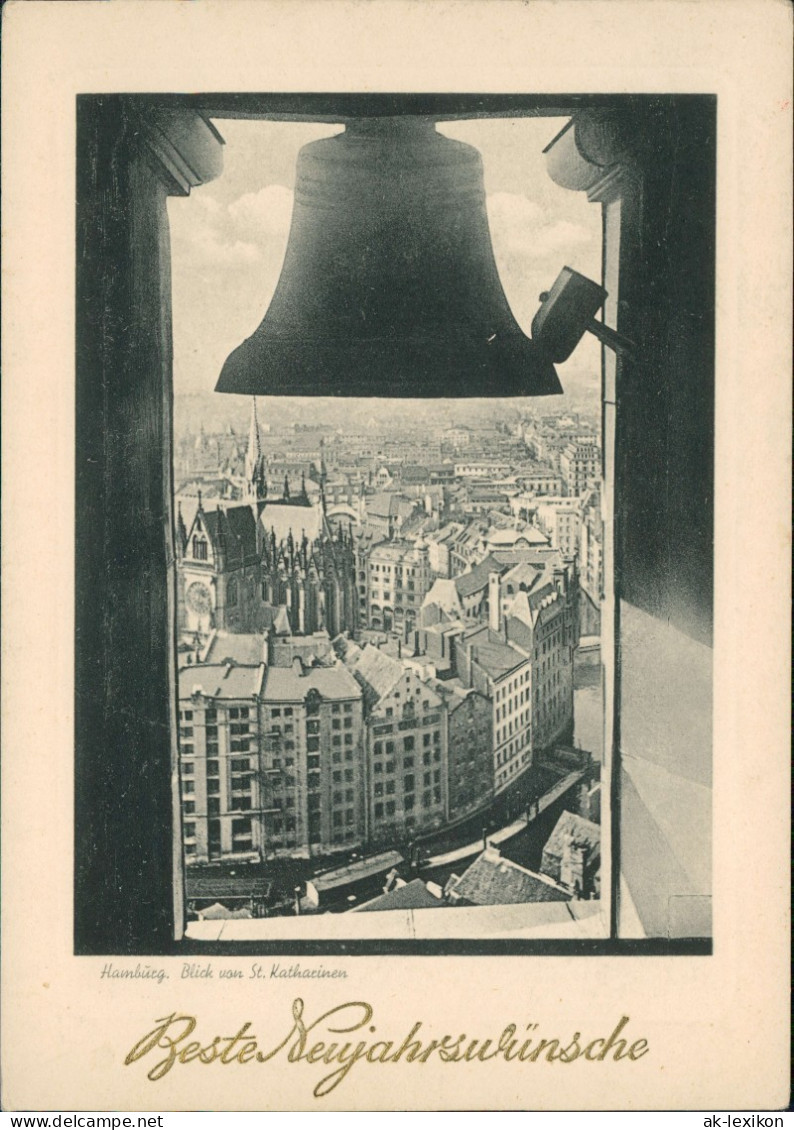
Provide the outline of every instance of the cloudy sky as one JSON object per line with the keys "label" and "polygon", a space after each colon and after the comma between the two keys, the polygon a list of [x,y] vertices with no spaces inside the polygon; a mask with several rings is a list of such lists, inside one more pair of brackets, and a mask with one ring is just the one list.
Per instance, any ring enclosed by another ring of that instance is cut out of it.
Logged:
{"label": "cloudy sky", "polygon": [[[283,261],[289,229],[297,152],[303,144],[340,131],[342,127],[307,123],[249,122],[228,120],[215,122],[225,141],[223,175],[184,198],[170,197],[168,206],[172,233],[175,388],[177,392],[212,392],[226,355],[258,326],[274,291]],[[478,147],[483,157],[488,210],[495,255],[504,290],[517,321],[528,334],[541,290],[548,289],[565,264],[598,281],[600,274],[600,212],[583,195],[558,188],[547,175],[542,150],[565,122],[549,118],[443,123],[438,127],[442,133]],[[580,387],[591,377],[596,391],[600,348],[588,334],[569,362],[559,369],[563,385]]]}

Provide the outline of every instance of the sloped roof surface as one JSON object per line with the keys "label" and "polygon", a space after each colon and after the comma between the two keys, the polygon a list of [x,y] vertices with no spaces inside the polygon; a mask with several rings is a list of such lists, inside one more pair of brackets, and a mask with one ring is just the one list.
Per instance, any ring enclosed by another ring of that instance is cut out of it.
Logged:
{"label": "sloped roof surface", "polygon": [[393,688],[404,673],[403,665],[398,661],[369,643],[364,649],[352,668],[353,674],[364,690],[365,700],[370,708]]}
{"label": "sloped roof surface", "polygon": [[489,545],[503,547],[513,547],[519,545],[522,541],[530,546],[539,545],[547,545],[549,541],[548,537],[535,527],[529,527],[523,530],[507,529],[492,529],[488,532],[487,539]]}
{"label": "sloped roof surface", "polygon": [[399,495],[395,493],[380,493],[374,495],[367,500],[366,506],[367,514],[372,516],[384,518],[397,516]]}
{"label": "sloped roof surface", "polygon": [[299,542],[304,533],[310,541],[316,540],[323,532],[323,517],[320,505],[276,502],[267,504],[260,518],[264,533],[269,536],[274,530],[277,543],[285,540],[291,531],[294,541]]}
{"label": "sloped roof surface", "polygon": [[475,661],[492,679],[498,679],[527,661],[527,654],[515,646],[505,642],[502,636],[483,626],[464,636],[465,643],[472,647]]}
{"label": "sloped roof surface", "polygon": [[223,664],[228,658],[237,664],[248,665],[257,665],[263,662],[264,656],[264,636],[256,634],[237,634],[218,630],[213,638],[204,660],[208,664]]}
{"label": "sloped roof surface", "polygon": [[459,898],[475,905],[494,905],[511,903],[548,902],[570,901],[570,895],[553,881],[517,865],[502,856],[496,849],[489,846],[451,887],[449,891]]}
{"label": "sloped roof surface", "polygon": [[309,690],[314,689],[324,698],[333,699],[355,699],[361,696],[360,688],[348,670],[341,663],[331,667],[302,667],[298,660],[293,667],[269,667],[266,673],[262,693],[263,700],[272,702],[287,701],[302,701]]}
{"label": "sloped roof surface", "polygon": [[571,836],[576,844],[586,846],[588,861],[600,852],[600,826],[581,816],[566,810],[560,816],[552,832],[543,849],[542,853],[562,857],[566,837]]}
{"label": "sloped roof surface", "polygon": [[489,577],[492,572],[502,573],[506,571],[507,566],[499,562],[493,555],[489,554],[484,560],[470,570],[461,574],[454,578],[458,594],[462,597],[470,596],[486,587],[489,582]]}
{"label": "sloped roof surface", "polygon": [[208,535],[216,549],[223,546],[228,566],[238,564],[255,562],[257,558],[256,535],[256,527],[252,510],[247,504],[221,509],[201,510],[201,517]]}
{"label": "sloped roof surface", "polygon": [[241,868],[239,874],[232,875],[222,870],[215,872],[209,869],[187,867],[185,874],[186,897],[190,899],[221,898],[235,898],[253,896],[265,898],[269,896],[273,886],[273,881],[266,877],[254,874],[248,868]]}
{"label": "sloped roof surface", "polygon": [[408,909],[417,909],[440,908],[444,907],[444,902],[430,893],[422,880],[417,878],[378,897],[352,909],[357,913],[363,912]]}
{"label": "sloped roof surface", "polygon": [[391,850],[358,861],[311,878],[311,882],[318,892],[329,890],[348,885],[389,870],[400,865],[405,861],[399,852]]}
{"label": "sloped roof surface", "polygon": [[218,664],[200,664],[183,667],[179,673],[179,699],[187,699],[197,692],[209,697],[231,700],[251,698],[257,694],[263,669],[262,665]]}
{"label": "sloped roof surface", "polygon": [[434,604],[449,612],[459,612],[461,607],[455,580],[437,578],[423,601],[424,606]]}

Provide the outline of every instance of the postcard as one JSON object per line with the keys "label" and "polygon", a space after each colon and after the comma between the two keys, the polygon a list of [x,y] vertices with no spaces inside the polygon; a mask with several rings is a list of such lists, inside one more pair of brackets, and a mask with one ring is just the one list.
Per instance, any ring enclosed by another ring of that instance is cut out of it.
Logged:
{"label": "postcard", "polygon": [[788,1104],[787,716],[790,435],[790,8],[775,2],[419,3],[415,0],[81,5],[36,1],[5,6],[4,162],[3,1107],[10,1110],[779,1110]]}

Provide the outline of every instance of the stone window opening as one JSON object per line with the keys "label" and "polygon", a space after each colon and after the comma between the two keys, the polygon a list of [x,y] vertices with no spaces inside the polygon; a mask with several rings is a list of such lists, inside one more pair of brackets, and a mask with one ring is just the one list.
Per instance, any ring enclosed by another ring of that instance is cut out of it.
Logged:
{"label": "stone window opening", "polygon": [[[75,949],[82,953],[171,952],[184,934],[184,905],[174,844],[179,842],[174,769],[177,747],[171,626],[141,617],[140,585],[145,582],[151,610],[174,609],[173,504],[169,481],[170,387],[167,195],[186,192],[219,171],[219,140],[211,121],[232,104],[226,96],[81,96],[78,102],[77,454],[78,478],[77,538],[87,548],[78,568],[76,682],[80,706],[76,722],[76,843],[92,845],[97,860],[115,860],[106,874],[79,849],[75,893]],[[641,373],[605,352],[603,363],[604,452],[615,493],[604,557],[618,557],[617,589],[612,599],[615,653],[622,659],[609,673],[607,743],[611,760],[612,941],[620,942],[621,874],[647,938],[703,952],[710,939],[708,879],[691,851],[683,863],[686,885],[676,888],[667,846],[651,860],[643,855],[641,831],[654,810],[620,753],[652,768],[653,758],[690,747],[677,781],[710,785],[709,709],[699,703],[689,718],[676,718],[675,684],[655,701],[653,718],[641,717],[643,656],[653,653],[671,673],[682,666],[690,686],[696,680],[704,704],[710,690],[713,460],[713,226],[716,99],[705,96],[586,98],[554,110],[574,117],[549,151],[551,177],[602,205],[605,231],[604,275],[609,323],[646,344]],[[79,699],[98,663],[112,699],[88,705]],[[148,675],[148,686],[125,689],[119,673],[130,656]],[[115,792],[139,811],[141,829],[120,830]],[[124,397],[132,388],[150,417],[147,442]],[[549,112],[548,101],[513,95],[508,112]],[[279,96],[241,96],[251,116],[268,115]],[[96,427],[97,391],[108,371],[118,377]],[[651,533],[641,520],[661,481],[666,485]],[[119,771],[106,786],[101,777],[105,750],[115,750]],[[147,734],[125,735],[120,718],[146,717]],[[103,625],[112,618],[126,655],[105,644]],[[672,527],[686,521],[686,558],[678,553]],[[110,563],[130,553],[126,577],[114,577]],[[640,428],[653,429],[655,459],[642,459],[647,440]],[[85,524],[100,513],[105,537],[95,539]],[[115,435],[127,466],[101,445]],[[650,397],[665,398],[667,412],[651,412]],[[676,295],[660,307],[650,288]],[[669,721],[667,745],[653,744]],[[138,780],[141,762],[153,767],[145,781]],[[479,96],[470,107],[494,104]],[[151,459],[151,441],[164,457]],[[129,256],[133,232],[139,254]],[[502,104],[492,116],[510,116]],[[128,317],[131,295],[137,317]],[[249,834],[238,824],[238,842]]]}

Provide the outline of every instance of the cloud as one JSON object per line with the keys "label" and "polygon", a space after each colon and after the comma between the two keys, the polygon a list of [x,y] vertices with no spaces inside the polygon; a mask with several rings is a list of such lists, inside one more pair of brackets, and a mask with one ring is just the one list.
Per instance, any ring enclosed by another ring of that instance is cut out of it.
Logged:
{"label": "cloud", "polygon": [[270,240],[274,237],[284,238],[289,229],[293,204],[293,192],[281,184],[272,184],[255,193],[245,194],[228,206],[228,214],[235,229],[240,233],[244,232],[247,238],[258,242],[263,239]]}
{"label": "cloud", "polygon": [[585,227],[551,215],[525,196],[518,194],[499,192],[487,196],[487,208],[495,252],[498,258],[510,260],[516,257],[527,259],[543,259],[573,250],[591,242],[593,235]]}
{"label": "cloud", "polygon": [[210,266],[231,267],[262,262],[281,262],[286,245],[292,210],[293,192],[283,185],[271,184],[257,192],[244,194],[226,205],[207,193],[196,193],[184,207],[175,208],[170,217],[175,244],[194,266],[204,268]]}
{"label": "cloud", "polygon": [[[204,191],[190,198],[189,205],[175,214],[174,234],[181,247],[202,267],[214,264],[223,267],[258,263],[281,264],[286,247],[293,207],[293,191],[283,185],[273,183],[255,192],[246,193],[226,204]],[[487,196],[487,207],[495,254],[506,270],[515,270],[522,263],[527,267],[531,261],[540,262],[551,258],[565,260],[594,241],[594,234],[584,226],[541,207],[524,195],[497,191]]]}
{"label": "cloud", "polygon": [[197,226],[191,229],[187,241],[192,257],[202,264],[212,264],[220,266],[235,266],[258,261],[260,257],[260,250],[255,244],[238,240],[228,241],[210,228]]}

